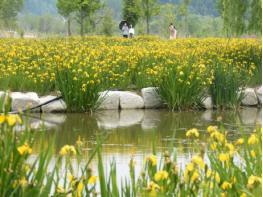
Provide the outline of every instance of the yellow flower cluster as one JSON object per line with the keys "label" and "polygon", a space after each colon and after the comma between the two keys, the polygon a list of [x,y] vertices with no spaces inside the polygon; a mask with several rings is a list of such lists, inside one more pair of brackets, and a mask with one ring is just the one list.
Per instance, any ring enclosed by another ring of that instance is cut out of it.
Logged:
{"label": "yellow flower cluster", "polygon": [[[77,37],[67,39],[61,39],[57,38],[36,40],[15,39],[10,39],[0,40],[0,81],[9,79],[16,80],[23,79],[25,87],[53,87],[56,79],[56,71],[64,69],[71,71],[73,81],[80,84],[80,91],[86,92],[89,86],[103,83],[104,87],[127,86],[134,79],[142,79],[145,86],[151,82],[157,82],[174,68],[178,74],[178,82],[188,85],[192,84],[194,80],[200,81],[201,85],[207,85],[211,84],[214,78],[213,62],[218,61],[226,65],[231,65],[236,72],[243,70],[249,75],[253,75],[254,71],[259,63],[255,59],[261,59],[262,46],[260,41],[255,39],[234,39],[230,40],[222,38],[215,38],[197,39],[193,38],[185,39],[181,39],[171,42],[164,41],[157,38],[138,38],[128,41],[118,38],[92,37],[81,38]],[[191,63],[191,71],[187,74],[185,68]],[[20,88],[18,87],[9,87],[12,88]]]}
{"label": "yellow flower cluster", "polygon": [[66,145],[62,147],[59,153],[60,153],[61,156],[70,155],[76,155],[76,150],[74,146],[68,145]]}
{"label": "yellow flower cluster", "polygon": [[17,123],[22,124],[22,118],[21,120],[20,116],[14,114],[2,115],[0,113],[0,125],[6,122],[9,126],[13,126]]}
{"label": "yellow flower cluster", "polygon": [[32,152],[32,147],[31,149],[27,143],[26,143],[23,145],[18,147],[17,150],[18,151],[20,155],[31,154]]}
{"label": "yellow flower cluster", "polygon": [[191,129],[186,132],[186,137],[190,137],[188,138],[193,137],[199,138],[197,137],[199,137],[199,133],[197,129],[195,128]]}

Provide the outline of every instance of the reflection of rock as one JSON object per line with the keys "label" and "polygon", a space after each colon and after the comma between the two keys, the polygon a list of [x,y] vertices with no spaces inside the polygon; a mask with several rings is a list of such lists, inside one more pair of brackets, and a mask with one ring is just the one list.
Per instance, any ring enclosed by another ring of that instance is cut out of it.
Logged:
{"label": "reflection of rock", "polygon": [[256,123],[261,124],[262,124],[262,109],[259,109],[258,112],[257,116]]}
{"label": "reflection of rock", "polygon": [[141,122],[143,118],[144,114],[144,110],[122,110],[121,112],[120,110],[120,114],[119,125],[121,127],[125,127],[137,124]]}
{"label": "reflection of rock", "polygon": [[[13,92],[12,94],[11,92],[12,106],[12,110],[15,111],[20,110],[24,110],[28,108],[34,107],[38,105],[39,105],[40,101],[38,95],[36,93],[32,92],[25,93],[17,92]],[[39,111],[39,110],[40,109],[36,110]]]}
{"label": "reflection of rock", "polygon": [[262,103],[262,86],[256,89],[255,88],[255,92],[260,103]]}
{"label": "reflection of rock", "polygon": [[132,92],[126,91],[122,91],[124,92],[120,92],[120,108],[123,109],[140,109],[144,107],[144,102],[141,96],[138,95]]}
{"label": "reflection of rock", "polygon": [[60,124],[64,123],[66,119],[66,115],[64,114],[62,114],[58,113],[60,114],[49,113],[45,113],[41,115],[41,119],[44,121],[55,124]]}
{"label": "reflection of rock", "polygon": [[204,98],[202,102],[203,105],[205,109],[213,109],[212,97],[211,96],[207,96],[209,97]]}
{"label": "reflection of rock", "polygon": [[257,116],[258,109],[256,108],[244,108],[240,110],[240,115],[241,119],[244,124],[255,124]]}
{"label": "reflection of rock", "polygon": [[36,121],[30,124],[30,128],[35,129],[42,129],[40,128],[46,129],[50,129],[55,127],[59,125],[52,123],[39,120],[37,121]]}
{"label": "reflection of rock", "polygon": [[[43,112],[65,112],[67,108],[66,103],[61,99],[59,100],[57,100],[50,103],[46,105],[43,105],[41,108]],[[56,96],[53,96],[50,95],[42,97],[40,99],[40,104],[42,104],[46,102],[50,101],[56,98]]]}
{"label": "reflection of rock", "polygon": [[113,129],[118,127],[119,125],[119,111],[117,110],[105,110],[97,112],[95,116],[96,116],[97,123],[99,128],[104,129]]}
{"label": "reflection of rock", "polygon": [[120,95],[119,91],[105,91],[100,93],[99,101],[100,105],[99,104],[99,109],[117,109],[115,110],[119,109]]}
{"label": "reflection of rock", "polygon": [[250,106],[257,105],[258,103],[258,99],[256,94],[253,88],[246,88],[243,93],[244,93],[244,97],[241,102],[242,102],[242,104],[246,106]]}
{"label": "reflection of rock", "polygon": [[142,129],[152,129],[157,127],[160,121],[160,112],[155,110],[145,110],[144,116],[143,119],[141,126],[142,126]]}
{"label": "reflection of rock", "polygon": [[202,114],[201,118],[206,121],[210,121],[209,122],[213,120],[212,114],[213,110],[207,110]]}
{"label": "reflection of rock", "polygon": [[145,108],[159,108],[163,105],[162,101],[160,97],[156,91],[156,88],[154,87],[150,87],[146,88],[143,88],[141,91],[144,102]]}

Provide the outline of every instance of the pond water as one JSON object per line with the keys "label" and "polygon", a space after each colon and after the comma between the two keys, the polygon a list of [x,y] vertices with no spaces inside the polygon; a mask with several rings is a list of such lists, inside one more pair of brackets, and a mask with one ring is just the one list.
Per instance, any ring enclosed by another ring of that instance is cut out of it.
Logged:
{"label": "pond water", "polygon": [[[146,156],[152,153],[152,145],[154,144],[156,148],[158,157],[166,150],[176,149],[178,160],[178,165],[182,167],[190,158],[190,153],[192,150],[192,144],[186,139],[185,134],[186,130],[193,128],[199,129],[201,137],[200,143],[205,143],[207,138],[206,129],[209,125],[219,125],[218,118],[222,119],[223,126],[230,132],[230,138],[235,139],[244,133],[249,133],[255,128],[256,124],[261,124],[261,109],[253,108],[242,108],[238,112],[232,111],[227,111],[221,112],[215,111],[183,112],[169,112],[165,110],[146,110],[100,111],[93,114],[53,114],[31,115],[30,122],[32,127],[36,127],[43,123],[47,128],[45,139],[45,143],[48,147],[55,138],[55,144],[54,149],[56,155],[64,144],[74,145],[77,140],[79,135],[86,144],[87,155],[83,155],[83,160],[86,159],[90,149],[95,146],[96,140],[96,135],[101,134],[107,138],[103,144],[102,154],[105,165],[107,169],[114,158],[117,166],[117,171],[124,175],[128,175],[129,171],[128,164],[132,156],[137,161],[136,170],[140,170]],[[96,157],[92,165],[96,172]],[[40,144],[40,137],[37,134],[36,140],[39,140],[36,144]],[[39,151],[38,145],[34,149]]]}

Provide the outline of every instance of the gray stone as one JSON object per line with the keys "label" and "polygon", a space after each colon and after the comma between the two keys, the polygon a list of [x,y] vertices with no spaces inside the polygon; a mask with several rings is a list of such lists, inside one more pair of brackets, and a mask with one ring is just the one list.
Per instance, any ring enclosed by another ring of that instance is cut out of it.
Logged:
{"label": "gray stone", "polygon": [[100,95],[98,102],[99,104],[99,108],[97,109],[115,109],[115,110],[119,109],[120,101],[120,92],[118,91],[103,91],[105,92],[101,92]]}
{"label": "gray stone", "polygon": [[261,105],[262,101],[262,86],[260,87],[256,89],[255,88],[255,92],[260,103]]}
{"label": "gray stone", "polygon": [[139,109],[144,108],[144,102],[142,97],[132,92],[126,91],[122,91],[124,92],[119,92],[120,94],[120,108],[123,109]]}
{"label": "gray stone", "polygon": [[211,96],[207,96],[209,97],[204,98],[202,102],[203,105],[205,109],[213,109],[212,97]]}
{"label": "gray stone", "polygon": [[[12,106],[11,104],[12,111],[24,110],[30,108],[34,107],[40,104],[40,102],[39,98],[37,94],[33,92],[24,93],[18,92],[12,92],[10,96],[12,100]],[[38,111],[41,109],[37,109],[33,111]]]}
{"label": "gray stone", "polygon": [[[61,99],[59,100],[57,100],[45,105],[41,106],[42,112],[48,113],[53,112],[65,112],[67,108],[67,106],[65,102]],[[56,96],[47,95],[49,96],[40,97],[40,104],[42,104],[56,98]]]}
{"label": "gray stone", "polygon": [[141,91],[142,96],[144,101],[145,108],[159,108],[163,106],[163,102],[162,102],[161,98],[156,91],[156,88],[154,87],[146,87],[148,88],[143,88]]}
{"label": "gray stone", "polygon": [[258,103],[258,99],[256,94],[253,88],[246,88],[243,93],[244,95],[242,101],[241,100],[242,105],[249,106],[257,105]]}

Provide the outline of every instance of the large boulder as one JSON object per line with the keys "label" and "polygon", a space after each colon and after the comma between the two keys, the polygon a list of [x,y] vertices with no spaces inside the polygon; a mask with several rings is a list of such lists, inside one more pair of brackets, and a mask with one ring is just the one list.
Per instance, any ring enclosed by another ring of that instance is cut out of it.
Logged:
{"label": "large boulder", "polygon": [[212,97],[210,96],[207,97],[202,100],[202,103],[205,109],[213,109]]}
{"label": "large boulder", "polygon": [[[27,109],[38,106],[40,104],[40,100],[37,94],[33,92],[24,93],[18,92],[12,92],[10,96],[12,100],[12,104],[11,105],[12,111],[24,110]],[[40,109],[37,109],[33,111],[40,111]]]}
{"label": "large boulder", "polygon": [[123,109],[139,109],[144,108],[144,103],[143,98],[135,93],[127,91],[122,91],[124,92],[119,92],[120,94],[120,108]]}
{"label": "large boulder", "polygon": [[144,104],[145,108],[159,108],[163,106],[163,102],[162,102],[161,98],[156,91],[156,88],[154,87],[146,87],[148,88],[143,88],[141,91],[142,96],[144,101]]}
{"label": "large boulder", "polygon": [[256,94],[253,88],[246,88],[243,93],[244,96],[243,97],[242,102],[241,100],[242,105],[249,106],[253,106],[258,104],[258,99]]}
{"label": "large boulder", "polygon": [[260,87],[256,89],[255,88],[255,92],[257,96],[258,100],[260,103],[261,105],[262,101],[262,86]]}
{"label": "large boulder", "polygon": [[[65,102],[61,99],[60,100],[56,100],[52,102],[45,105],[41,106],[42,112],[48,113],[55,112],[65,112],[67,108],[67,106]],[[56,96],[47,95],[49,96],[40,97],[40,104],[43,104],[56,98]]]}
{"label": "large boulder", "polygon": [[101,92],[100,95],[98,102],[99,102],[99,107],[98,109],[106,110],[107,109],[119,109],[120,101],[120,92],[118,91],[103,91],[105,92]]}

